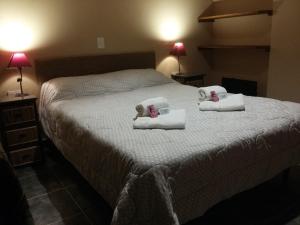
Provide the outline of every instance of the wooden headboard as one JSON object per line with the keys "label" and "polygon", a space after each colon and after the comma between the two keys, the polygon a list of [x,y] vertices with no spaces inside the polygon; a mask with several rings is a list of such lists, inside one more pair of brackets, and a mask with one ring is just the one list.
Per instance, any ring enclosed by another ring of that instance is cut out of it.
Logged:
{"label": "wooden headboard", "polygon": [[71,57],[51,59],[39,59],[35,61],[35,67],[36,73],[39,79],[40,83],[42,83],[54,78],[58,77],[77,76],[91,74],[98,74],[128,69],[138,69],[155,68],[156,65],[155,60],[155,52],[141,52],[139,53],[125,53],[121,54],[101,55],[87,56]]}

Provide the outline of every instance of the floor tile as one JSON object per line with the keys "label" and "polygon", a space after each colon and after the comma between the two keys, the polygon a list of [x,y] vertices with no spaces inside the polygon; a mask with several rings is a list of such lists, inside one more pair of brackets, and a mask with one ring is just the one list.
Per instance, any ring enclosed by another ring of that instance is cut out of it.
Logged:
{"label": "floor tile", "polygon": [[74,200],[88,217],[95,225],[109,225],[112,217],[113,211],[111,208],[98,193],[89,186],[88,186],[84,184],[82,185],[69,187],[67,190],[70,194]]}
{"label": "floor tile", "polygon": [[66,219],[62,221],[55,222],[48,225],[92,225],[86,217],[85,215],[81,214],[74,216],[70,218]]}
{"label": "floor tile", "polygon": [[30,176],[37,174],[35,173],[40,173],[49,171],[49,165],[52,165],[53,163],[51,159],[48,158],[50,157],[45,157],[45,161],[44,159],[42,162],[30,165],[28,165],[20,167],[15,168],[15,171],[18,178],[21,179]]}
{"label": "floor tile", "polygon": [[98,197],[95,198],[94,191],[86,188],[83,188],[79,186],[70,186],[72,187],[68,187],[67,190],[72,197],[75,202],[79,205],[81,209],[84,209],[92,207],[97,206],[97,199]]}
{"label": "floor tile", "polygon": [[77,215],[81,213],[80,209],[78,207],[65,190],[61,190],[39,197],[30,199],[28,202],[31,214],[35,225],[45,225]]}
{"label": "floor tile", "polygon": [[49,172],[37,172],[31,174],[33,175],[19,179],[20,182],[25,195],[26,195],[27,199],[51,192],[52,192],[56,190],[64,188],[63,187],[60,183],[56,177]]}
{"label": "floor tile", "polygon": [[80,208],[84,209],[93,207],[110,208],[109,206],[101,196],[91,187],[85,184],[83,184],[81,185],[68,187],[67,190],[75,201],[80,205]]}
{"label": "floor tile", "polygon": [[52,173],[54,174],[61,184],[61,185],[65,187],[74,186],[78,185],[81,181],[83,179],[75,169],[70,166],[66,164],[62,165],[56,165],[52,167],[51,168]]}
{"label": "floor tile", "polygon": [[83,210],[84,212],[91,221],[93,225],[110,225],[112,217],[112,211],[105,208],[97,207],[93,207],[91,208],[90,208]]}
{"label": "floor tile", "polygon": [[32,168],[34,167],[28,166],[26,167],[16,168],[15,171],[18,178],[20,179],[34,175],[35,175],[36,171]]}

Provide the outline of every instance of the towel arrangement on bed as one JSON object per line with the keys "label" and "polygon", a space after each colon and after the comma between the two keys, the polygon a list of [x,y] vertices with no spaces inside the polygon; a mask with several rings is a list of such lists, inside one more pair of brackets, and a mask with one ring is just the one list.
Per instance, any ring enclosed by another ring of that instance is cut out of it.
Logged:
{"label": "towel arrangement on bed", "polygon": [[245,110],[245,108],[244,99],[242,94],[228,94],[226,89],[224,87],[218,86],[210,86],[208,87],[203,87],[198,89],[200,97],[199,98],[200,101],[199,106],[199,110],[202,111],[217,111],[221,112],[230,111],[241,111]]}
{"label": "towel arrangement on bed", "polygon": [[165,108],[167,109],[169,108],[169,104],[167,99],[163,97],[155,97],[157,98],[153,98],[147,99],[139,103],[136,107],[137,114],[136,118],[141,117],[145,117],[150,116],[150,113],[148,109],[149,106],[152,106],[158,110]]}
{"label": "towel arrangement on bed", "polygon": [[172,129],[185,129],[186,117],[186,113],[184,109],[174,110],[176,109],[171,109],[167,99],[163,97],[159,97],[155,98],[151,98],[143,101],[136,106],[137,115],[133,123],[133,128],[136,129],[167,129],[165,130]]}
{"label": "towel arrangement on bed", "polygon": [[199,100],[202,101],[209,101],[213,100],[212,98],[212,94],[210,93],[214,92],[217,95],[219,99],[223,99],[227,97],[228,94],[226,89],[225,88],[221,86],[216,85],[214,86],[202,87],[198,89],[199,95]]}

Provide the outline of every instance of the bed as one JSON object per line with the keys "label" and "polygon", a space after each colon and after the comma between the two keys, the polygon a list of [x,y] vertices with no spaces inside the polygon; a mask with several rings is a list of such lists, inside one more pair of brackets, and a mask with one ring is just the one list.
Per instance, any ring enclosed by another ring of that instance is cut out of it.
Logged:
{"label": "bed", "polygon": [[[199,112],[197,105],[197,88],[182,85],[162,75],[153,69],[155,64],[153,53],[135,53],[104,56],[78,57],[64,59],[42,60],[36,62],[37,71],[43,82],[40,99],[40,116],[43,127],[48,136],[62,153],[94,188],[115,210],[111,225],[172,225],[183,224],[202,215],[213,205],[238,193],[258,185],[300,162],[300,105],[295,103],[256,97],[245,97],[246,111],[234,112]],[[186,109],[187,118],[185,130],[136,130],[132,127],[136,104],[142,100],[162,95],[167,98],[173,108]]]}

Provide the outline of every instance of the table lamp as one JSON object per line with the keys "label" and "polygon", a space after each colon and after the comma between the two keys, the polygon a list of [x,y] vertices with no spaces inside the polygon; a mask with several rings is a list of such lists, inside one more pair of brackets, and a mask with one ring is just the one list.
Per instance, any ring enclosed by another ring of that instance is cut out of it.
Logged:
{"label": "table lamp", "polygon": [[178,73],[175,75],[179,75],[181,74],[180,63],[180,56],[186,56],[186,52],[184,44],[181,42],[175,42],[170,52],[171,55],[177,56],[178,62]]}
{"label": "table lamp", "polygon": [[20,84],[20,93],[17,93],[16,96],[18,97],[22,97],[27,95],[29,94],[24,94],[22,84],[22,67],[31,67],[31,63],[29,61],[27,57],[24,53],[13,53],[13,55],[11,57],[10,61],[8,65],[9,69],[10,67],[14,67],[18,68],[20,75],[20,76],[17,80]]}

